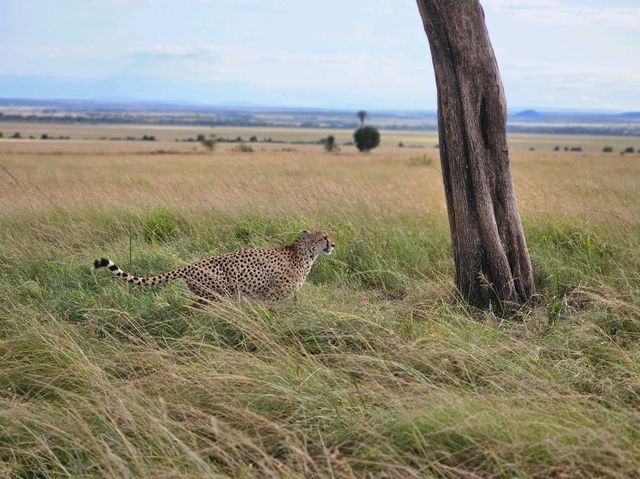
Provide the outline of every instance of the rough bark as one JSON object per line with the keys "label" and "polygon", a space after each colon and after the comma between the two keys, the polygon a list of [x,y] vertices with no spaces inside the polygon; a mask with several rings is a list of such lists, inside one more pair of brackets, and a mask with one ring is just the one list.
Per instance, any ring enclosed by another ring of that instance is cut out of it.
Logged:
{"label": "rough bark", "polygon": [[430,46],[438,93],[438,113],[440,153],[456,271],[456,284],[463,297],[474,306],[486,308],[493,304],[503,310],[527,303],[535,293],[531,263],[515,198],[510,169],[506,133],[506,104],[501,77],[485,23],[483,10],[478,0],[416,0]]}

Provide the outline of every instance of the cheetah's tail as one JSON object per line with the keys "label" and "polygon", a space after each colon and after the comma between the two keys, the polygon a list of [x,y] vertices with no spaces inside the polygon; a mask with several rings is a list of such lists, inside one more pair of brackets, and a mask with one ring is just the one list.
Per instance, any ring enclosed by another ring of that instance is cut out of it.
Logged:
{"label": "cheetah's tail", "polygon": [[111,271],[111,273],[118,277],[122,280],[132,284],[143,286],[151,286],[163,284],[169,280],[180,276],[179,270],[170,271],[159,275],[148,277],[139,277],[129,274],[121,269],[112,261],[106,258],[100,258],[102,259],[95,260],[93,265],[95,269],[106,267]]}

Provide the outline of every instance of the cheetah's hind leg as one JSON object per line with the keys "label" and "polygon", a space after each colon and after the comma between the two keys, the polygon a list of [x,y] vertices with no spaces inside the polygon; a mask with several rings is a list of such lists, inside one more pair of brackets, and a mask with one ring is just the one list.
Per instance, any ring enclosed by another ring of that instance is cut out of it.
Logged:
{"label": "cheetah's hind leg", "polygon": [[195,296],[188,306],[188,309],[196,310],[201,311],[205,309],[207,305],[211,303],[210,301],[202,297],[195,295]]}
{"label": "cheetah's hind leg", "polygon": [[193,299],[189,307],[190,309],[203,310],[207,307],[215,303],[219,303],[225,297],[217,291],[210,289],[199,283],[188,281],[186,283]]}

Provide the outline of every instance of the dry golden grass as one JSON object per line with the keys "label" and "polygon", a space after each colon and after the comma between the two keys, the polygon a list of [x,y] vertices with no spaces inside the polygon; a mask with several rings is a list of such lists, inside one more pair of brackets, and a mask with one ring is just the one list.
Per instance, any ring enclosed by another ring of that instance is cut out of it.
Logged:
{"label": "dry golden grass", "polygon": [[[21,211],[37,212],[59,207],[72,209],[115,208],[135,209],[161,205],[187,210],[208,210],[237,215],[252,213],[280,216],[316,216],[328,212],[347,215],[357,212],[379,215],[446,215],[437,149],[380,148],[364,156],[345,146],[340,154],[325,154],[320,145],[254,145],[255,153],[236,152],[231,144],[221,144],[214,153],[206,153],[198,146],[157,142],[73,142],[69,153],[65,154],[66,142],[0,142],[0,186],[3,192],[0,203],[3,214]],[[611,215],[627,226],[637,226],[640,216],[640,155],[615,156],[591,153],[540,152],[514,149],[511,155],[518,202],[523,215],[538,217],[549,213],[603,223]],[[424,155],[432,160],[430,165],[416,166],[409,159]],[[152,154],[181,147],[186,149],[183,153]],[[15,151],[15,144],[20,145],[21,151]]]}

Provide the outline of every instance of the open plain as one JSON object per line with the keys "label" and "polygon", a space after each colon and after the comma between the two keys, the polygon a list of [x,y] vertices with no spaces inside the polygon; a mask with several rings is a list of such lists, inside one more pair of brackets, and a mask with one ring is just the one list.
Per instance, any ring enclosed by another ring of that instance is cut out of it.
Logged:
{"label": "open plain", "polygon": [[[640,147],[639,138],[511,136],[511,161],[518,202],[534,266],[539,304],[506,319],[468,308],[456,295],[436,134],[420,132],[382,132],[382,146],[368,154],[357,153],[346,130],[141,127],[3,124],[0,142],[0,477],[632,477],[640,468],[640,155],[619,153],[627,146]],[[329,229],[338,245],[332,257],[320,258],[300,294],[271,309],[249,303],[214,304],[202,311],[190,309],[186,288],[178,282],[161,289],[133,289],[90,267],[94,258],[109,256],[134,275],[155,274],[210,255],[247,247],[282,245],[306,227]],[[237,143],[219,143],[212,153],[188,139],[200,134],[273,140],[249,143],[253,152],[239,152]],[[342,151],[326,154],[321,144],[311,144],[330,134],[334,134]],[[153,134],[155,141],[110,140]],[[69,140],[39,140],[43,133]],[[7,139],[17,130],[24,139]]]}

